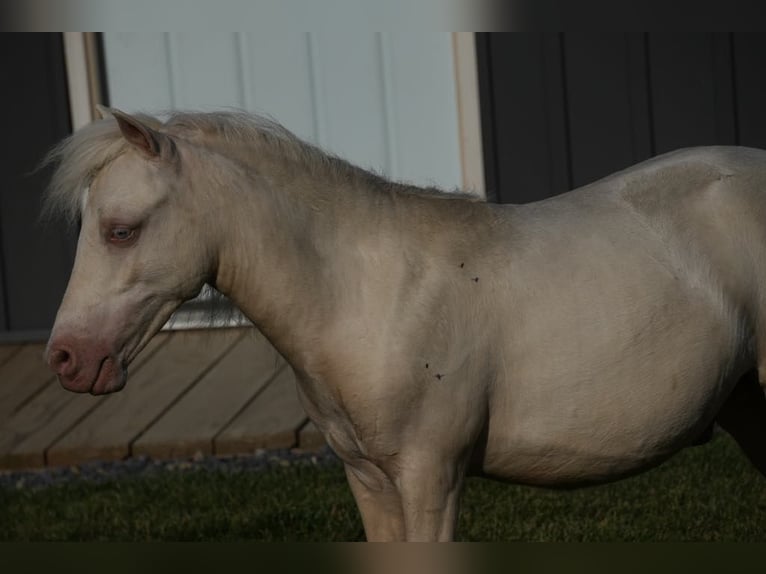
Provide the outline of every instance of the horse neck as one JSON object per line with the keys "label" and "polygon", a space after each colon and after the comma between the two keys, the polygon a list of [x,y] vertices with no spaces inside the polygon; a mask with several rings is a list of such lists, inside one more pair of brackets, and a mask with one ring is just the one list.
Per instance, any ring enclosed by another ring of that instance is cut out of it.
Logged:
{"label": "horse neck", "polygon": [[[231,162],[225,176],[218,170],[222,215],[216,215],[217,222],[225,222],[219,243],[218,266],[214,282],[216,288],[234,301],[297,369],[306,361],[305,349],[316,349],[329,326],[343,320],[342,313],[360,309],[359,304],[348,305],[364,282],[375,281],[376,270],[369,262],[376,260],[381,237],[400,237],[404,230],[393,231],[397,226],[395,194],[370,188],[375,179],[360,172],[348,180],[318,165],[311,169],[295,164],[293,160],[280,161],[275,155],[254,153],[258,160],[249,162],[244,168],[239,161]],[[376,272],[397,275],[395,267],[414,260],[399,251],[400,262],[387,260],[388,268]]]}

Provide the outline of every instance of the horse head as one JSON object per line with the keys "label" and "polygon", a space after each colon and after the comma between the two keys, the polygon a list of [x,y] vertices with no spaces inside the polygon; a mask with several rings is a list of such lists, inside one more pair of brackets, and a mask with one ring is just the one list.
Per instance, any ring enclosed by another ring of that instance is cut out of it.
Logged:
{"label": "horse head", "polygon": [[127,381],[127,366],[182,302],[196,295],[204,284],[211,266],[211,255],[197,241],[200,210],[191,205],[188,196],[193,185],[184,175],[184,162],[176,140],[148,122],[112,109],[109,117],[97,123],[111,132],[110,144],[114,151],[100,166],[85,150],[85,136],[74,136],[56,152],[59,165],[53,184],[55,193],[56,178],[65,179],[78,170],[90,172],[80,179],[81,187],[68,193],[78,195],[80,227],[74,267],[46,349],[46,361],[67,390],[100,394],[121,390]]}

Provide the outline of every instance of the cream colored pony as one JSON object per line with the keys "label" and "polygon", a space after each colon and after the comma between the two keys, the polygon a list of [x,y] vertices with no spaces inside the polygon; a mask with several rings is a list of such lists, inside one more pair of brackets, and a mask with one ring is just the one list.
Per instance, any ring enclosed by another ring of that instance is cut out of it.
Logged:
{"label": "cream colored pony", "polygon": [[343,462],[369,540],[450,540],[453,536],[461,487],[467,472],[532,485],[575,486],[618,479],[656,465],[700,438],[716,421],[732,434],[759,470],[765,471],[766,405],[759,383],[766,373],[766,152],[742,148],[697,148],[664,155],[559,197],[528,205],[492,205],[462,196],[391,183],[309,146],[272,122],[237,113],[177,114],[164,123],[113,111],[112,117],[92,124],[62,143],[51,155],[59,164],[51,185],[48,207],[82,223],[74,269],[48,345],[47,360],[66,389],[97,394],[119,391],[126,383],[128,365],[181,303],[197,294],[206,281],[231,298],[287,359],[299,377],[298,391],[307,412]]}

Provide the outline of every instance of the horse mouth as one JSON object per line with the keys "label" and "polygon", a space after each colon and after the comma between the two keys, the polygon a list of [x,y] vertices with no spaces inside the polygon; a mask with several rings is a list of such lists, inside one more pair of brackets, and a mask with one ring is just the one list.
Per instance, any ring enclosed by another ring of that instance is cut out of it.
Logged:
{"label": "horse mouth", "polygon": [[120,390],[125,386],[127,379],[127,368],[125,364],[118,361],[112,356],[107,356],[101,361],[98,371],[89,391],[93,395],[102,395],[116,392]]}
{"label": "horse mouth", "polygon": [[74,375],[58,374],[59,381],[64,388],[70,391],[80,393],[89,393],[93,395],[103,395],[119,391],[125,386],[127,379],[127,368],[124,362],[112,356],[106,356],[99,362],[95,375],[89,375],[85,372],[81,371]]}

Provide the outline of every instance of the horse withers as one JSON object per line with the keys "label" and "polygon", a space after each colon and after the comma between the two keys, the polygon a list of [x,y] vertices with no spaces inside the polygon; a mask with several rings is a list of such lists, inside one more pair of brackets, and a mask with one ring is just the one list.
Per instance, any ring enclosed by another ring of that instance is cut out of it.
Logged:
{"label": "horse withers", "polygon": [[663,155],[561,196],[529,205],[492,205],[468,196],[390,182],[308,145],[274,122],[242,113],[178,113],[165,121],[113,111],[61,143],[49,157],[57,163],[46,207],[81,223],[75,265],[47,347],[47,361],[67,390],[97,394],[118,391],[126,384],[128,365],[177,308],[208,283],[233,300],[294,368],[302,405],[343,462],[369,540],[448,540],[453,537],[461,488],[468,472],[526,484],[569,487],[615,480],[651,468],[692,443],[716,422],[732,434],[759,470],[765,471],[766,402],[761,387],[766,371],[766,151],[730,147],[693,148]]}

